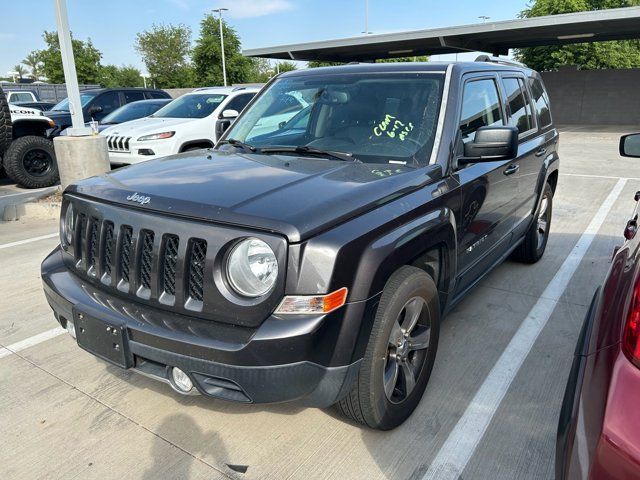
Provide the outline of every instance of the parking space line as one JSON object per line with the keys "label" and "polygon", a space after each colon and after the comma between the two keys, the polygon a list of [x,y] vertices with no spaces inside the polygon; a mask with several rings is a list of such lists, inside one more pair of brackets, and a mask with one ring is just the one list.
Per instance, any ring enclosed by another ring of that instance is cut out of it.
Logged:
{"label": "parking space line", "polygon": [[559,174],[564,177],[564,176],[568,176],[588,178],[610,179],[621,180],[619,179],[627,180],[636,181],[640,180],[640,177],[625,177],[613,176],[609,176],[590,174],[580,174],[564,173]]}
{"label": "parking space line", "polygon": [[4,347],[0,347],[0,359],[25,349],[31,347],[58,336],[66,332],[66,330],[60,327],[52,329]]}
{"label": "parking space line", "polygon": [[53,233],[51,234],[43,235],[9,243],[0,245],[0,249],[4,249],[22,245],[42,240],[57,237],[60,233]]}
{"label": "parking space line", "polygon": [[626,185],[627,179],[619,179],[616,184],[600,207],[571,252],[528,314],[478,390],[465,411],[452,430],[422,479],[455,480],[461,478],[464,470],[479,444],[510,386],[551,315],[612,207]]}
{"label": "parking space line", "polygon": [[0,200],[10,197],[17,196],[31,196],[35,194],[49,190],[55,191],[55,187],[45,187],[45,188],[29,190],[28,191],[9,194],[4,194],[0,193]]}

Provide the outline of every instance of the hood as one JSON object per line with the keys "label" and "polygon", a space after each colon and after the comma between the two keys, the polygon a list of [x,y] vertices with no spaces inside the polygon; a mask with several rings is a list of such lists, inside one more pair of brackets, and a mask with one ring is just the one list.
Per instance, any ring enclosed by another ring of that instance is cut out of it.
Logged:
{"label": "hood", "polygon": [[150,134],[159,133],[166,131],[174,126],[178,125],[182,128],[188,127],[188,124],[202,119],[168,118],[145,117],[143,118],[121,123],[116,125],[110,125],[100,133],[106,136],[113,135],[137,137]]}
{"label": "hood", "polygon": [[71,125],[71,113],[64,111],[60,111],[50,110],[45,112],[44,111],[44,115],[51,119],[58,125]]}
{"label": "hood", "polygon": [[435,180],[442,175],[439,165],[420,170],[394,165],[364,164],[305,157],[246,154],[218,151],[206,153],[195,151],[134,165],[97,177],[90,178],[70,187],[67,191],[134,208],[148,210],[279,233],[285,235],[291,243],[299,242],[365,211],[372,209]]}

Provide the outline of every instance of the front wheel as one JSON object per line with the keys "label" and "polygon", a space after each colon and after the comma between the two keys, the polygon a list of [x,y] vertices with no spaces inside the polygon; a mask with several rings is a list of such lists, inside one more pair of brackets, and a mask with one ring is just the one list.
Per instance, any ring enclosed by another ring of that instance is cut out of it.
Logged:
{"label": "front wheel", "polygon": [[51,186],[59,180],[58,168],[56,163],[53,142],[45,138],[37,136],[27,136],[14,139],[7,151],[3,163],[9,177],[18,184],[27,188],[38,188]]}
{"label": "front wheel", "polygon": [[355,385],[346,397],[336,404],[337,410],[345,416],[375,429],[388,430],[399,426],[411,415],[420,401],[429,379],[435,359],[439,333],[439,305],[437,288],[432,278],[422,270],[406,265],[396,272],[390,279],[384,289],[376,315],[366,351]]}

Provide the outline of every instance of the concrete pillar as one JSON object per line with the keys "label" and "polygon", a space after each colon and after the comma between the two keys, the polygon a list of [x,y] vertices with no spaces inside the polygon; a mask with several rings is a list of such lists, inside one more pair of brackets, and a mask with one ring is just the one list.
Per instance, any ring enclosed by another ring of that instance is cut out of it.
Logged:
{"label": "concrete pillar", "polygon": [[71,136],[59,136],[54,139],[54,145],[62,189],[64,189],[70,184],[86,178],[104,173],[110,170],[110,164],[108,154],[106,137],[99,135],[75,137]]}

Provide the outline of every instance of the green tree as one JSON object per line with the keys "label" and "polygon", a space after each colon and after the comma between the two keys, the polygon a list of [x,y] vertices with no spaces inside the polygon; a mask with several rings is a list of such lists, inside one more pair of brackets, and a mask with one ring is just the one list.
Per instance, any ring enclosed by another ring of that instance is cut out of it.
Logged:
{"label": "green tree", "polygon": [[23,80],[23,77],[27,74],[27,70],[23,65],[19,64],[13,67],[14,70],[18,76],[19,81]]}
{"label": "green tree", "polygon": [[[199,37],[196,41],[192,56],[197,82],[200,86],[208,86],[223,85],[222,61],[219,19],[208,13],[201,22]],[[242,55],[240,39],[235,30],[223,21],[224,48],[227,79],[228,84],[245,83],[253,80],[250,78],[255,70],[252,60]]]}
{"label": "green tree", "polygon": [[136,68],[132,66],[124,66],[120,67],[113,65],[104,65],[101,69],[99,82],[101,86],[109,88],[124,87],[142,87],[144,82],[141,76],[141,72]]}
{"label": "green tree", "polygon": [[30,69],[30,73],[32,78],[37,81],[41,75],[42,63],[39,56],[36,52],[32,52],[21,62],[25,65]]}
{"label": "green tree", "polygon": [[[72,45],[75,61],[78,80],[80,84],[90,84],[98,82],[100,69],[101,52],[95,48],[90,38],[85,41],[76,39],[72,39]],[[64,74],[62,64],[62,60],[57,33],[44,31],[43,36],[46,45],[45,49],[32,52],[28,56],[35,55],[42,63],[41,73],[52,83],[64,83]]]}
{"label": "green tree", "polygon": [[282,73],[297,70],[297,67],[295,63],[286,61],[280,61],[282,62],[277,62],[276,71]]}
{"label": "green tree", "polygon": [[141,56],[151,78],[158,88],[190,87],[194,85],[194,72],[189,60],[189,56],[191,49],[191,29],[184,25],[155,25],[149,30],[137,34],[135,48]]}
{"label": "green tree", "polygon": [[[640,66],[640,40],[625,40],[590,43],[580,43],[558,46],[533,47],[516,50],[516,58],[535,70],[544,71],[555,70],[562,66],[569,65],[574,65],[581,69],[631,68]],[[640,5],[640,0],[533,0],[533,3],[520,14],[520,18],[529,18],[549,15],[635,6]]]}

